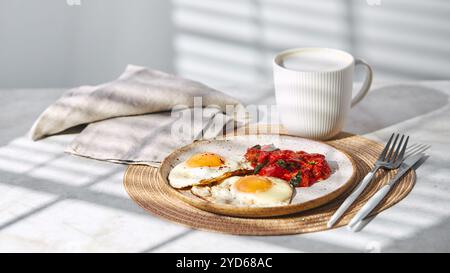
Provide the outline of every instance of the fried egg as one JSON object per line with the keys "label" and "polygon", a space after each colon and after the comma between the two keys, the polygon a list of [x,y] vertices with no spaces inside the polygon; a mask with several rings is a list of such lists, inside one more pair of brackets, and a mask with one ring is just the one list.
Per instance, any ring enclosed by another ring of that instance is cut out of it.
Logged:
{"label": "fried egg", "polygon": [[292,186],[287,182],[278,178],[253,175],[240,177],[236,176],[230,177],[219,184],[210,186],[196,186],[192,187],[191,192],[196,195],[210,202],[222,204],[230,204],[236,206],[243,206],[266,207],[286,205],[290,203],[294,191]]}
{"label": "fried egg", "polygon": [[168,178],[171,186],[178,189],[188,187],[194,185],[203,179],[208,179],[217,177],[227,172],[233,171],[239,169],[239,161],[226,158],[214,153],[206,152],[205,153],[193,154],[191,157],[177,165],[170,171]]}

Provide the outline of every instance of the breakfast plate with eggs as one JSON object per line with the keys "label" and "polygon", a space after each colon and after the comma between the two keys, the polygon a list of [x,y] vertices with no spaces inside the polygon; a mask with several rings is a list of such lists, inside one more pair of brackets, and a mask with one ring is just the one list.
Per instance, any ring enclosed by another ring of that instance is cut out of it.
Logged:
{"label": "breakfast plate with eggs", "polygon": [[192,143],[173,152],[163,161],[159,170],[160,177],[176,196],[185,202],[200,209],[219,214],[242,217],[264,217],[284,215],[299,212],[318,207],[336,198],[350,188],[355,182],[355,166],[353,160],[345,153],[325,143],[286,135],[242,135],[228,137],[224,139],[203,140]]}

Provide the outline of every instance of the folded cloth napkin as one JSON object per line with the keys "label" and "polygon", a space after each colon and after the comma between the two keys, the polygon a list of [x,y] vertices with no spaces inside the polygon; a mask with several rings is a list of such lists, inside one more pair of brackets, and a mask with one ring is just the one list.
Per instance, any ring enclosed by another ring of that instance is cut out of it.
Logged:
{"label": "folded cloth napkin", "polygon": [[152,166],[158,166],[163,159],[174,150],[190,143],[194,140],[212,138],[222,134],[224,127],[232,121],[232,118],[224,114],[217,108],[210,108],[202,109],[200,114],[201,122],[197,123],[191,122],[195,110],[192,108],[188,108],[177,112],[166,112],[135,116],[121,117],[106,120],[89,124],[72,142],[65,151],[71,154],[101,160],[126,164],[146,164]]}
{"label": "folded cloth napkin", "polygon": [[[122,163],[146,163],[152,165],[158,164],[170,151],[200,137],[213,137],[221,133],[225,124],[243,125],[248,121],[243,107],[238,100],[198,82],[186,79],[162,72],[133,65],[129,65],[119,78],[111,82],[95,86],[83,86],[69,90],[43,112],[31,128],[29,135],[34,140],[62,132],[70,128],[83,124],[89,124],[72,142],[66,151],[73,154],[101,160],[105,160]],[[181,133],[174,133],[173,127],[182,127],[187,122],[186,117],[192,121],[196,115],[201,119],[187,124]],[[235,106],[241,114],[226,115],[227,105]],[[201,99],[200,111],[196,102]]]}

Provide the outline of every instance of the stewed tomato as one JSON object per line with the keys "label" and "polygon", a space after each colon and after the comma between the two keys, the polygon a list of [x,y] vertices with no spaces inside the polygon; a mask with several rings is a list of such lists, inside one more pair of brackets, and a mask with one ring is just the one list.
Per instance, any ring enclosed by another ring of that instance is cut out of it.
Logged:
{"label": "stewed tomato", "polygon": [[272,145],[257,145],[247,149],[245,156],[246,160],[251,164],[254,169],[255,174],[263,176],[270,176],[280,178],[288,181],[295,186],[304,187],[308,187],[318,181],[326,179],[331,175],[331,170],[326,160],[324,155],[315,153],[308,153],[304,151],[281,150]]}

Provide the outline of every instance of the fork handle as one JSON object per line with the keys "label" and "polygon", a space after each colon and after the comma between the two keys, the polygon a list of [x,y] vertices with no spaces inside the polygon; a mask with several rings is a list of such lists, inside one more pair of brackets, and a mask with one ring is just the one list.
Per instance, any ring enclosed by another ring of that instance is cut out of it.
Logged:
{"label": "fork handle", "polygon": [[387,184],[386,184],[378,191],[376,193],[373,197],[369,199],[369,200],[353,218],[349,223],[348,225],[350,228],[362,220],[380,203],[391,189],[391,185]]}
{"label": "fork handle", "polygon": [[364,178],[358,185],[354,191],[349,195],[330,219],[327,224],[327,227],[330,228],[335,224],[354,202],[360,195],[371,181],[378,168],[377,168],[368,173]]}

